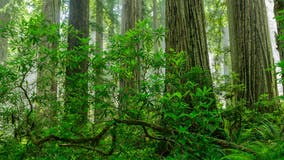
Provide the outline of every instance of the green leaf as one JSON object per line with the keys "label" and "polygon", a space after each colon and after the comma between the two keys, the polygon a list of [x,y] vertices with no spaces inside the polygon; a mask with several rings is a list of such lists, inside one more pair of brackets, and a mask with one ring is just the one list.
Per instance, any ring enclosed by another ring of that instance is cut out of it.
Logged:
{"label": "green leaf", "polygon": [[176,98],[180,99],[182,98],[182,94],[180,92],[175,92],[171,97],[171,98],[178,97]]}

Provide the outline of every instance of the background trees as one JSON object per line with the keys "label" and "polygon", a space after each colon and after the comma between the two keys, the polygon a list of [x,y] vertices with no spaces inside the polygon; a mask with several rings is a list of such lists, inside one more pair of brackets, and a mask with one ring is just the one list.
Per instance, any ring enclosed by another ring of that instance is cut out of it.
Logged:
{"label": "background trees", "polygon": [[[122,65],[131,69],[129,69],[130,75],[128,76],[122,75],[118,78],[120,78],[119,85],[120,85],[119,102],[121,107],[126,107],[127,103],[127,98],[128,100],[129,96],[139,92],[141,77],[141,66],[140,68],[141,62],[140,55],[137,55],[129,53],[131,55],[126,55],[126,61],[122,62]],[[134,28],[138,22],[138,21],[142,19],[142,0],[123,0],[122,8],[121,27],[121,34],[124,34],[129,30]],[[131,65],[132,59],[135,59],[136,63],[134,66],[130,67]],[[136,47],[138,51],[140,46],[138,45],[134,47]]]}
{"label": "background trees", "polygon": [[67,56],[66,72],[65,89],[65,106],[67,113],[73,114],[75,119],[75,123],[78,127],[87,122],[88,118],[88,107],[89,109],[88,100],[88,62],[89,64],[88,51],[89,21],[89,0],[79,1],[75,0],[71,0],[70,2],[69,19],[69,23],[71,27],[68,33],[68,49],[70,52]]}
{"label": "background trees", "polygon": [[[4,45],[7,58],[0,66],[0,159],[194,159],[282,159],[283,151],[283,108],[277,94],[271,48],[264,1],[253,0],[249,3],[243,0],[235,1],[213,0],[155,0],[151,1],[135,0],[108,0],[84,1],[72,0],[68,1],[50,0],[15,0],[7,5],[11,15],[6,27],[0,26],[0,34],[8,41]],[[231,51],[222,45],[229,43],[225,29],[229,22]],[[224,75],[220,72],[225,62],[228,69],[232,68],[233,72],[229,71]],[[231,52],[232,67],[228,60]],[[284,19],[280,13],[277,19]],[[1,9],[0,18],[4,15]],[[229,14],[227,18],[227,5]]]}
{"label": "background trees", "polygon": [[[57,87],[56,72],[53,70],[57,68],[58,61],[57,58],[59,38],[59,32],[60,14],[61,0],[46,0],[42,2],[42,12],[44,20],[43,23],[44,26],[47,25],[52,29],[52,34],[55,34],[53,39],[50,38],[50,36],[44,36],[43,38],[42,48],[38,54],[37,75],[37,86],[36,84],[37,92],[37,96],[39,96],[40,101],[38,101],[37,109],[40,114],[45,115],[46,118],[45,121],[51,120],[50,123],[54,122],[54,117],[56,113],[55,103],[57,99]],[[47,112],[44,114],[42,113]]]}
{"label": "background trees", "polygon": [[103,29],[104,31],[103,26],[104,26],[103,21],[103,2],[99,0],[96,0],[96,24],[97,28],[96,33],[96,43],[98,50],[98,51],[103,49]]}
{"label": "background trees", "polygon": [[[0,28],[5,27],[6,23],[8,23],[10,18],[9,17],[9,13],[7,12],[7,8],[4,7],[9,3],[9,0],[5,0],[0,2],[0,22],[1,20],[0,24]],[[0,41],[0,62],[2,62],[6,59],[7,49],[8,45],[7,47],[7,39],[6,39],[2,37],[0,39],[1,43]]]}

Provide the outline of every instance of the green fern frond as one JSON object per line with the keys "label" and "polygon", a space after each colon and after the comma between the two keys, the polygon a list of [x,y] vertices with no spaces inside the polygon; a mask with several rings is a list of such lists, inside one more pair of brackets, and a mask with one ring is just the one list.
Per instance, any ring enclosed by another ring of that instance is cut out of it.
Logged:
{"label": "green fern frond", "polygon": [[234,151],[239,153],[233,153],[225,156],[220,159],[222,160],[256,160],[256,159],[253,155],[246,153],[238,151]]}

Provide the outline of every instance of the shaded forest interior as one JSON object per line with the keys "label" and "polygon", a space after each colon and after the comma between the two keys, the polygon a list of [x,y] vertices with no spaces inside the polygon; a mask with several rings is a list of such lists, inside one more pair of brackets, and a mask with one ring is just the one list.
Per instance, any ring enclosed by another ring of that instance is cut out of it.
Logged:
{"label": "shaded forest interior", "polygon": [[283,106],[284,44],[284,1],[280,0],[64,0],[0,0],[0,159],[7,160],[60,159],[96,159],[124,160],[129,159],[156,160],[163,159],[168,160],[181,159],[196,160],[284,160],[284,110]]}

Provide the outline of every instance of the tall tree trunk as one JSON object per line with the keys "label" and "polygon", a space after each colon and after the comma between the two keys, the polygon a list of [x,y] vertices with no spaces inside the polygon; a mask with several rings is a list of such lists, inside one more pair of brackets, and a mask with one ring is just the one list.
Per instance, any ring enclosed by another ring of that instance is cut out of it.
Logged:
{"label": "tall tree trunk", "polygon": [[[166,0],[161,0],[160,4],[161,4],[160,8],[161,6],[161,18],[160,23],[164,28],[166,25],[166,21],[165,23],[166,19],[166,12],[165,14],[166,11],[165,10]],[[164,51],[165,51],[165,47],[166,49],[165,44],[165,38],[163,37],[162,41],[161,46],[163,50]]]}
{"label": "tall tree trunk", "polygon": [[[158,19],[158,15],[157,10],[158,12],[157,8],[158,10],[157,4],[157,0],[153,0],[153,29],[156,30],[157,28]],[[157,53],[158,51],[158,42],[156,41],[154,41],[154,53]]]}
{"label": "tall tree trunk", "polygon": [[112,37],[113,36],[115,32],[115,28],[117,27],[117,20],[118,22],[116,15],[114,11],[116,3],[117,3],[116,0],[107,0],[106,6],[107,5],[108,5],[107,9],[108,13],[111,23],[109,24],[108,33],[108,37]]}
{"label": "tall tree trunk", "polygon": [[[56,108],[51,108],[57,106],[55,105],[57,93],[56,73],[54,70],[56,70],[56,64],[53,60],[56,56],[57,51],[58,43],[57,41],[48,41],[46,37],[42,45],[43,48],[41,54],[40,52],[38,56],[37,79],[37,96],[39,96],[38,106],[37,111],[42,112],[40,113],[46,115],[38,116],[48,118],[43,121],[46,121],[54,122],[54,117],[56,114]],[[45,23],[48,25],[59,25],[60,17],[60,10],[61,0],[44,0],[43,2],[42,9],[43,15],[45,19]],[[59,28],[56,33],[52,34],[59,34]],[[50,124],[52,123],[47,123]]]}
{"label": "tall tree trunk", "polygon": [[[6,57],[7,57],[8,47],[8,43],[6,38],[3,38],[0,34],[0,64],[5,61]],[[8,13],[2,11],[0,14],[0,28],[4,27],[9,21],[10,17]],[[0,3],[0,10],[4,8],[9,2],[9,0],[1,0]]]}
{"label": "tall tree trunk", "polygon": [[97,25],[96,34],[96,46],[98,50],[96,51],[100,51],[103,50],[103,5],[102,0],[96,0],[96,27]]}
{"label": "tall tree trunk", "polygon": [[[119,100],[120,110],[126,110],[126,106],[128,102],[127,98],[125,97],[133,96],[139,89],[141,76],[140,59],[139,57],[132,57],[135,58],[137,62],[136,67],[132,70],[133,74],[133,76],[129,78],[120,78],[119,84],[120,86]],[[137,22],[141,19],[142,15],[142,0],[124,0],[123,2],[122,15],[121,30],[121,34],[125,34],[126,31],[135,27]],[[124,65],[126,64],[120,64],[124,67],[129,67]]]}
{"label": "tall tree trunk", "polygon": [[[184,51],[186,59],[185,65],[182,74],[190,72],[193,67],[198,67],[203,70],[203,73],[198,73],[189,78],[190,77],[185,77],[185,79],[181,79],[181,83],[185,83],[186,81],[190,80],[197,84],[201,88],[205,86],[212,87],[212,81],[210,72],[208,51],[207,46],[207,42],[205,28],[205,19],[204,6],[203,1],[197,0],[178,1],[176,0],[166,0],[166,29],[168,29],[165,40],[166,42],[166,54],[175,54],[171,49],[178,53]],[[166,79],[168,79],[169,75],[173,73],[172,67],[168,67],[166,70]],[[169,92],[174,92],[175,90],[166,83],[166,90]],[[188,99],[188,103],[190,103],[190,99]]]}
{"label": "tall tree trunk", "polygon": [[[277,49],[279,53],[280,61],[284,60],[284,44],[283,40],[279,40],[279,35],[284,35],[283,31],[280,30],[283,30],[283,27],[281,27],[281,23],[283,23],[283,21],[279,22],[280,21],[275,22],[277,23],[277,29],[278,31],[276,37]],[[283,17],[283,14],[280,14],[279,11],[284,10],[284,0],[274,0],[274,8],[275,16],[279,16],[282,15]],[[282,75],[281,75],[282,77],[282,81],[283,93],[284,95],[284,67],[281,68]]]}
{"label": "tall tree trunk", "polygon": [[[70,0],[69,25],[73,27],[74,30],[69,31],[68,36],[68,48],[69,54],[67,58],[66,70],[65,89],[65,107],[67,114],[70,114],[72,119],[77,127],[82,125],[86,123],[88,119],[88,66],[89,61],[88,54],[88,41],[87,39],[89,35],[89,0]],[[74,32],[75,30],[79,32]]]}
{"label": "tall tree trunk", "polygon": [[[166,92],[169,93],[182,92],[182,96],[190,89],[181,88],[185,90],[184,93],[178,85],[185,85],[188,81],[192,81],[202,88],[206,86],[207,87],[212,87],[212,82],[209,65],[209,58],[207,46],[207,42],[205,28],[205,19],[204,6],[203,1],[199,0],[166,0],[166,29],[168,30],[165,37],[166,47],[166,54],[169,54],[166,57],[172,57],[172,55],[178,53],[183,52],[186,54],[181,58],[185,59],[185,63],[181,64],[181,66],[174,66],[177,64],[172,64],[172,58],[167,58],[166,77],[165,82],[166,88]],[[158,155],[167,156],[170,152],[172,146],[167,144],[162,141],[156,151]],[[183,110],[186,112],[193,110],[192,100],[190,96],[186,96],[184,100],[189,104],[189,109]],[[169,123],[168,118],[162,117],[161,123],[166,127]],[[172,107],[165,104],[163,109],[169,112]],[[191,70],[196,67],[197,67],[203,71],[195,73]],[[215,109],[215,103],[210,105],[210,107]],[[211,99],[211,95],[207,98]],[[188,73],[194,73],[192,75]]]}
{"label": "tall tree trunk", "polygon": [[123,34],[130,29],[134,28],[136,24],[140,19],[141,21],[142,13],[142,7],[143,1],[141,0],[125,0],[123,1],[122,16],[121,29],[121,33]]}
{"label": "tall tree trunk", "polygon": [[[273,59],[270,38],[269,39],[268,23],[265,2],[264,0],[250,0],[249,2],[246,0],[228,0],[229,29],[232,66],[232,71],[238,75],[239,80],[234,82],[236,85],[243,84],[245,89],[236,91],[235,94],[236,101],[245,100],[247,107],[252,108],[259,99],[262,94],[267,94],[270,100],[277,95],[275,71],[271,69],[273,66]],[[262,112],[269,111],[276,109],[271,106],[271,108],[259,108],[257,109]]]}
{"label": "tall tree trunk", "polygon": [[[96,53],[99,54],[103,51],[103,31],[104,33],[103,24],[103,15],[104,17],[103,9],[104,5],[102,0],[96,0],[96,39],[95,44],[96,42]],[[102,97],[96,96],[97,94],[97,92],[95,92],[95,103],[94,101],[96,108],[95,106],[94,109],[94,120],[101,115],[102,115],[103,110],[102,109],[97,107],[97,106],[101,106],[99,104],[103,103],[103,101]],[[98,86],[103,84],[103,77],[102,79],[103,72],[103,68],[96,68],[95,71],[96,78],[94,80],[95,85],[97,85]]]}

